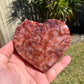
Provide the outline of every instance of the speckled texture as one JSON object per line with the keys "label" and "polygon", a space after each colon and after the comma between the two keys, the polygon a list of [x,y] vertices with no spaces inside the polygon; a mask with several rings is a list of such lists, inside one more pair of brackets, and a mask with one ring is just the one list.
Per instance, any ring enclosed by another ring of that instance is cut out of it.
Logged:
{"label": "speckled texture", "polygon": [[14,41],[14,46],[18,54],[24,59],[38,69],[43,72],[45,72],[51,68],[57,61],[60,57],[62,57],[64,53],[68,47],[70,43],[70,33],[68,28],[66,24],[59,20],[54,19],[50,19],[45,22],[43,23],[38,23],[34,21],[26,20],[18,26],[15,32],[14,38],[13,43]]}

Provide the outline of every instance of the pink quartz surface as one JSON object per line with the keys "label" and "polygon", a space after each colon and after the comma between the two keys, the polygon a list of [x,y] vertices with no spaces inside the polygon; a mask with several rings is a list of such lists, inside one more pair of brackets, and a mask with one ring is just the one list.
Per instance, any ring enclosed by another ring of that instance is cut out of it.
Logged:
{"label": "pink quartz surface", "polygon": [[17,28],[15,32],[14,38],[13,40],[14,46],[18,54],[29,63],[35,67],[36,68],[43,72],[45,72],[49,70],[59,59],[60,58],[61,58],[68,47],[70,43],[70,33],[67,25],[63,22],[59,20],[54,19],[50,19],[44,22],[45,23],[40,23],[33,21],[28,20],[26,19],[25,21],[20,24]]}

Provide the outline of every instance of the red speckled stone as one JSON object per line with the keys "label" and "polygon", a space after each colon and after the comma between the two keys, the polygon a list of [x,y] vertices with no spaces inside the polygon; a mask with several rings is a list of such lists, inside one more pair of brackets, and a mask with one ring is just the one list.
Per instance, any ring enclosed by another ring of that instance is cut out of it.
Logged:
{"label": "red speckled stone", "polygon": [[18,26],[15,32],[14,39],[13,38],[14,46],[18,54],[29,63],[33,65],[36,68],[43,72],[45,72],[51,68],[57,61],[60,57],[62,57],[64,53],[68,47],[70,43],[70,33],[68,28],[66,24],[59,20],[54,19],[50,19],[45,22],[43,23],[38,23],[34,21],[26,20]]}

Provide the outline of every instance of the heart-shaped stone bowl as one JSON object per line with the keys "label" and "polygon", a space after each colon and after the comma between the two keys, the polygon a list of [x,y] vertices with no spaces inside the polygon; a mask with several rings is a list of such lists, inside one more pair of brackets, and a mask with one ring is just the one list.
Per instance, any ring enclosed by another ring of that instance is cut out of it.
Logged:
{"label": "heart-shaped stone bowl", "polygon": [[29,63],[35,67],[36,68],[43,72],[47,72],[59,59],[60,58],[61,58],[68,47],[70,43],[70,33],[67,25],[63,22],[59,20],[55,19],[50,19],[44,22],[45,23],[40,23],[33,21],[28,20],[26,19],[25,21],[18,26],[15,32],[14,38],[13,40],[14,46],[18,54]]}

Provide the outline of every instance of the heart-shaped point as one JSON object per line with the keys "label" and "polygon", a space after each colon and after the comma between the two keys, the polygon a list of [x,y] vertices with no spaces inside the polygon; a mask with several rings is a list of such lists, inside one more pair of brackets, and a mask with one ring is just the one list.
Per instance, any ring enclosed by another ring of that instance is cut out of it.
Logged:
{"label": "heart-shaped point", "polygon": [[15,32],[14,38],[13,43],[14,41],[14,46],[18,54],[29,63],[35,67],[36,68],[43,72],[45,72],[51,68],[57,61],[60,57],[62,57],[64,53],[68,47],[70,43],[70,33],[67,25],[63,22],[59,20],[54,19],[50,19],[45,22],[43,23],[38,23],[34,21],[26,20],[18,26]]}

